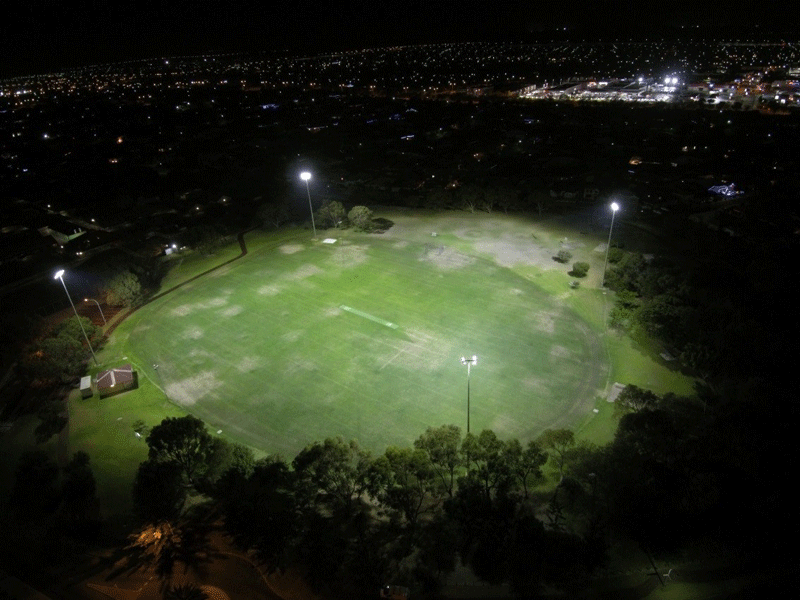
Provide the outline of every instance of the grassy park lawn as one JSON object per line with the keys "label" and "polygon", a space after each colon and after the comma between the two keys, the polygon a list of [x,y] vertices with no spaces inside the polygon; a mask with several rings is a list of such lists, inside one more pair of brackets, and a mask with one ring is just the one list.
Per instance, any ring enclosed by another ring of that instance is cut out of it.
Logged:
{"label": "grassy park lawn", "polygon": [[[184,255],[161,289],[178,288],[140,309],[119,326],[100,355],[103,368],[131,361],[139,373],[140,389],[106,399],[71,399],[70,452],[82,449],[91,454],[104,506],[129,507],[129,483],[147,450],[143,440],[134,436],[132,424],[141,419],[150,427],[165,417],[193,413],[206,421],[210,430],[265,452],[279,452],[290,459],[307,443],[334,435],[358,439],[362,445],[380,453],[390,444],[408,445],[428,427],[452,422],[466,429],[466,370],[459,359],[462,355],[479,355],[471,376],[471,431],[492,428],[502,438],[532,439],[547,427],[573,427],[580,438],[602,444],[612,438],[617,423],[612,404],[604,402],[606,388],[613,382],[632,383],[658,391],[691,394],[691,382],[628,338],[604,331],[604,316],[612,301],[587,279],[576,291],[569,288],[568,266],[552,261],[563,232],[549,232],[546,225],[503,216],[387,214],[396,224],[383,236],[346,231],[321,232],[315,242],[306,230],[247,233],[248,255],[230,262],[239,252],[238,242],[210,257]],[[603,262],[590,239],[574,249],[575,259],[589,261],[596,276]],[[338,239],[334,245],[321,243],[327,234]]]}
{"label": "grassy park lawn", "polygon": [[[279,452],[291,457],[308,442],[333,435],[357,439],[366,447],[381,452],[388,444],[408,444],[428,427],[452,422],[466,428],[466,370],[459,361],[460,355],[479,355],[471,377],[471,430],[493,429],[502,437],[533,438],[546,427],[572,425],[586,418],[606,384],[608,361],[600,336],[566,303],[502,262],[525,257],[530,239],[529,227],[515,219],[457,217],[399,218],[394,229],[382,236],[330,231],[337,243],[312,242],[307,231],[293,231],[269,237],[259,234],[248,237],[248,255],[190,282],[137,311],[117,329],[106,353],[129,357],[176,405],[203,418],[211,429],[263,450]],[[554,250],[542,247],[540,252],[549,262]]]}
{"label": "grassy park lawn", "polygon": [[[280,452],[290,459],[307,443],[334,435],[357,439],[366,447],[380,453],[390,444],[408,445],[428,427],[452,422],[466,429],[466,370],[458,358],[478,354],[471,378],[471,430],[491,428],[502,438],[532,439],[547,427],[573,427],[579,437],[602,445],[613,437],[617,420],[613,406],[603,399],[611,382],[633,383],[660,393],[693,394],[692,381],[658,358],[657,350],[605,329],[604,320],[613,300],[596,286],[603,260],[595,241],[586,237],[570,248],[575,259],[591,262],[590,276],[575,290],[569,288],[568,266],[552,261],[565,232],[541,222],[497,215],[420,213],[386,214],[396,225],[380,236],[344,231],[321,232],[316,242],[305,229],[246,233],[248,255],[232,260],[241,253],[237,241],[208,258],[188,253],[176,258],[161,290],[179,287],[137,311],[120,325],[99,355],[102,369],[132,361],[139,374],[140,388],[107,399],[70,397],[69,455],[83,449],[91,455],[103,507],[122,513],[130,506],[130,483],[146,452],[145,442],[133,434],[133,423],[139,420],[152,427],[166,417],[192,413],[206,420],[210,430],[264,452]],[[1,437],[3,450],[9,458],[34,445],[32,432],[39,420],[32,416]],[[7,461],[2,480],[11,485],[15,459]],[[55,451],[56,437],[38,448]],[[335,244],[323,244],[325,235],[338,238]]]}

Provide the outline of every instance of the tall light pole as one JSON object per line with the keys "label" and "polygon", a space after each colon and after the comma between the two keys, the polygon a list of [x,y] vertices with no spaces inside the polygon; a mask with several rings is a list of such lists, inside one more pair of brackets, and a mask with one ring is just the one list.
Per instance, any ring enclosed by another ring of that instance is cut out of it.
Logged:
{"label": "tall light pole", "polygon": [[311,173],[306,171],[305,171],[300,174],[300,177],[306,184],[308,198],[311,215],[313,233],[313,237],[316,238],[316,232],[313,213],[313,209],[310,196],[309,181],[311,178]]}
{"label": "tall light pole", "polygon": [[471,358],[461,357],[461,361],[462,365],[466,365],[468,370],[467,387],[467,433],[471,432],[470,431],[470,378],[471,366],[477,364],[477,356],[473,355]]}
{"label": "tall light pole", "polygon": [[74,304],[70,296],[63,278],[65,271],[62,269],[55,274],[54,278],[60,280],[62,284],[75,314],[77,320],[89,347],[91,353],[94,360],[95,364],[99,366],[99,364],[88,337],[83,326]]}
{"label": "tall light pole", "polygon": [[610,206],[612,213],[612,218],[610,227],[609,231],[609,235],[605,258],[602,281],[602,287],[605,287],[605,280],[608,257],[611,241],[611,237],[613,229],[614,219],[616,213],[619,209],[619,205],[615,202],[612,202]]}
{"label": "tall light pole", "polygon": [[95,299],[85,298],[84,301],[87,302],[94,302],[97,306],[103,320],[104,324],[104,325],[108,323],[107,322],[105,318],[101,307],[99,303]]}

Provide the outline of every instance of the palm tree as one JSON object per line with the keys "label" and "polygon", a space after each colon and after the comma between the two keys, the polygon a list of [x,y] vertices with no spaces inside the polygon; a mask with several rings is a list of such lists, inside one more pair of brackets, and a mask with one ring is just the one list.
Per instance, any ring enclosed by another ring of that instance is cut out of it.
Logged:
{"label": "palm tree", "polygon": [[191,583],[187,583],[187,584],[168,587],[163,596],[163,600],[208,600],[208,596],[202,589]]}

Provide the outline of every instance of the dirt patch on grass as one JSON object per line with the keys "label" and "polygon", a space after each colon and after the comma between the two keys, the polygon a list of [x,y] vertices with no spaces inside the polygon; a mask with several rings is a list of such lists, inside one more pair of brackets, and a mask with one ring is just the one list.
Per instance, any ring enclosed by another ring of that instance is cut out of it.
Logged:
{"label": "dirt patch on grass", "polygon": [[236,369],[241,373],[249,372],[254,370],[258,364],[259,361],[257,357],[245,357],[236,365]]}
{"label": "dirt patch on grass", "polygon": [[291,331],[286,333],[281,336],[281,339],[288,342],[294,342],[298,340],[301,336],[303,332],[300,330]]}
{"label": "dirt patch on grass", "polygon": [[324,308],[323,315],[328,318],[338,316],[342,314],[342,310],[338,307],[329,307],[325,309]]}
{"label": "dirt patch on grass", "polygon": [[534,328],[542,332],[551,334],[554,333],[556,321],[559,317],[558,313],[554,311],[539,311],[532,314],[531,319],[534,324]]}
{"label": "dirt patch on grass", "polygon": [[171,315],[176,316],[186,316],[190,314],[195,310],[195,306],[190,304],[185,304],[175,308],[171,311]]}
{"label": "dirt patch on grass", "polygon": [[440,369],[447,360],[452,358],[452,343],[444,339],[419,331],[408,331],[410,339],[401,341],[382,350],[378,358],[380,369],[392,365],[397,366],[408,370],[417,372],[421,371],[432,372]]}
{"label": "dirt patch on grass", "polygon": [[186,330],[181,336],[185,339],[191,339],[195,340],[199,339],[204,336],[204,331],[198,327],[194,326]]}
{"label": "dirt patch on grass", "polygon": [[262,286],[258,289],[258,294],[268,296],[275,296],[282,292],[282,287],[278,285],[274,284],[270,284]]}
{"label": "dirt patch on grass", "polygon": [[549,390],[545,382],[541,379],[534,377],[528,377],[524,379],[523,378],[522,383],[525,388],[537,394],[548,394]]}
{"label": "dirt patch on grass", "polygon": [[297,244],[285,244],[279,247],[279,251],[283,254],[288,255],[294,254],[304,249],[304,246]]}
{"label": "dirt patch on grass", "polygon": [[186,316],[198,310],[221,307],[228,303],[228,297],[216,297],[205,302],[201,302],[193,304],[185,304],[174,308],[171,312],[172,315],[181,317]]}
{"label": "dirt patch on grass", "polygon": [[219,297],[208,300],[206,303],[201,303],[197,306],[200,308],[213,308],[222,306],[228,303],[228,299],[224,297]]}
{"label": "dirt patch on grass", "polygon": [[239,314],[244,310],[242,306],[234,305],[220,312],[221,315],[225,317],[231,317],[235,316]]}
{"label": "dirt patch on grass", "polygon": [[175,402],[183,406],[191,406],[204,396],[223,385],[222,381],[218,380],[213,371],[204,371],[195,376],[191,377],[168,384],[165,388],[168,397]]}
{"label": "dirt patch on grass", "polygon": [[367,245],[344,245],[337,247],[335,251],[330,258],[330,261],[338,267],[354,267],[365,263],[368,259],[367,250]]}
{"label": "dirt patch on grass", "polygon": [[476,262],[475,258],[458,252],[450,247],[444,246],[438,246],[430,244],[426,244],[424,248],[422,256],[420,258],[421,261],[430,263],[443,270],[452,270],[466,267]]}
{"label": "dirt patch on grass", "polygon": [[301,356],[299,356],[288,361],[283,371],[287,375],[299,372],[310,372],[317,369],[317,365],[313,360],[307,359]]}
{"label": "dirt patch on grass", "polygon": [[554,345],[550,351],[550,356],[553,358],[565,358],[570,356],[571,352],[566,348],[562,346],[558,345]]}
{"label": "dirt patch on grass", "polygon": [[552,249],[546,248],[529,239],[518,236],[505,235],[500,239],[479,241],[474,244],[474,248],[478,252],[490,255],[500,266],[509,267],[519,264],[534,266],[544,269],[551,269],[555,268],[552,258],[555,253]]}
{"label": "dirt patch on grass", "polygon": [[304,264],[292,273],[285,275],[284,279],[291,281],[301,281],[313,276],[324,273],[322,269],[312,264]]}

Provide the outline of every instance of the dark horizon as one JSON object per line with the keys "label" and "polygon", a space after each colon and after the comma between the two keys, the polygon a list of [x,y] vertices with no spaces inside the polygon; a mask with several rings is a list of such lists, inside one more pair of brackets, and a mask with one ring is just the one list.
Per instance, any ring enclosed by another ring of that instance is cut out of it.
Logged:
{"label": "dark horizon", "polygon": [[764,37],[779,37],[788,32],[785,17],[779,12],[761,14],[759,8],[737,2],[708,7],[691,13],[680,10],[678,2],[666,1],[645,10],[635,2],[624,2],[608,7],[574,1],[554,7],[541,3],[528,3],[517,0],[493,5],[483,2],[368,2],[357,0],[346,3],[315,3],[303,0],[276,9],[252,0],[240,0],[230,5],[214,0],[201,0],[191,3],[181,0],[166,4],[149,1],[132,4],[109,3],[98,7],[57,5],[42,0],[14,1],[6,9],[5,30],[0,38],[0,78],[54,72],[88,65],[193,54],[260,51],[322,52],[429,43],[480,41],[531,42],[557,40],[578,41],[585,39],[651,39],[697,36],[737,39],[763,33]]}

